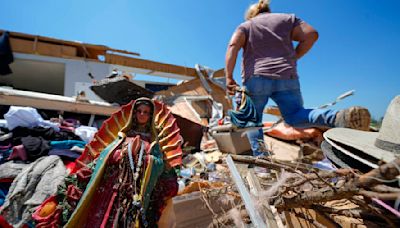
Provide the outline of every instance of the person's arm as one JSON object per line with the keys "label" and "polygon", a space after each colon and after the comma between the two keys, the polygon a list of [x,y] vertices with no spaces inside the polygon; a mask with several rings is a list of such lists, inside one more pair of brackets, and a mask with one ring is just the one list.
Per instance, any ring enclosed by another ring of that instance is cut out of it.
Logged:
{"label": "person's arm", "polygon": [[244,33],[238,30],[233,34],[228,46],[226,54],[225,63],[225,69],[226,83],[227,89],[229,94],[232,95],[235,93],[234,89],[237,85],[237,84],[233,78],[233,73],[236,63],[238,53],[244,46],[246,38]]}
{"label": "person's arm", "polygon": [[313,27],[308,24],[304,22],[302,22],[293,29],[292,34],[292,40],[297,41],[299,42],[295,50],[296,54],[296,58],[299,59],[307,53],[312,47],[317,40],[319,35],[318,34],[318,33]]}

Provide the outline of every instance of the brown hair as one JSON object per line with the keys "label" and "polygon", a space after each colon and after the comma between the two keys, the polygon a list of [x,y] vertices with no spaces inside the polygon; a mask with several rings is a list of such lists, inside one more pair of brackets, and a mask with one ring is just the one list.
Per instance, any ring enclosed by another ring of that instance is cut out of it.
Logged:
{"label": "brown hair", "polygon": [[253,18],[259,14],[261,13],[268,12],[268,13],[271,12],[269,7],[270,1],[268,0],[258,0],[260,1],[249,6],[249,7],[245,14],[245,19],[248,20],[252,19]]}

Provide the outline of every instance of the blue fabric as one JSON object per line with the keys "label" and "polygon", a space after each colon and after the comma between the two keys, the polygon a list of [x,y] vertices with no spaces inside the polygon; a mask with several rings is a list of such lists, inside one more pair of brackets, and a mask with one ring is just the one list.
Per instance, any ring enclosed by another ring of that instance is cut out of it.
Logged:
{"label": "blue fabric", "polygon": [[0,37],[0,75],[6,75],[12,73],[11,69],[8,65],[14,61],[13,54],[11,48],[11,46],[9,40],[9,32],[3,32],[3,33]]}
{"label": "blue fabric", "polygon": [[148,180],[148,183],[145,189],[145,192],[141,192],[143,199],[143,208],[146,212],[150,203],[150,197],[153,191],[153,190],[157,183],[161,174],[163,173],[165,165],[164,163],[163,156],[159,145],[157,142],[151,149],[150,156],[154,157],[153,158],[153,162],[152,166],[150,170],[150,176]]}
{"label": "blue fabric", "polygon": [[55,155],[59,156],[64,160],[74,161],[82,154],[68,149],[52,149],[49,151],[49,155]]}
{"label": "blue fabric", "polygon": [[12,153],[12,149],[3,149],[5,150],[0,150],[0,164],[1,164],[8,161],[7,159],[10,155]]}
{"label": "blue fabric", "polygon": [[0,206],[2,206],[3,205],[8,192],[9,192],[9,189],[12,183],[13,182],[0,182]]}
{"label": "blue fabric", "polygon": [[257,115],[256,107],[255,106],[250,97],[243,93],[242,96],[244,96],[244,101],[243,103],[237,111],[233,110],[229,110],[228,113],[230,117],[232,124],[240,128],[253,127],[263,126],[262,125],[262,115]]}
{"label": "blue fabric", "polygon": [[50,144],[51,149],[70,149],[74,146],[77,146],[81,148],[84,148],[86,144],[86,142],[78,140],[66,140],[62,141],[51,141]]}
{"label": "blue fabric", "polygon": [[[328,109],[305,109],[303,106],[303,100],[300,89],[300,84],[298,79],[280,80],[275,80],[260,76],[255,75],[255,76],[249,78],[244,84],[254,104],[258,117],[262,119],[263,111],[270,97],[278,106],[282,116],[286,123],[297,128],[322,127],[334,127],[334,123],[337,111]],[[249,139],[253,153],[253,155],[257,156],[261,154],[260,151],[259,141],[263,142],[263,133],[261,128],[260,130],[248,131],[247,135]]]}

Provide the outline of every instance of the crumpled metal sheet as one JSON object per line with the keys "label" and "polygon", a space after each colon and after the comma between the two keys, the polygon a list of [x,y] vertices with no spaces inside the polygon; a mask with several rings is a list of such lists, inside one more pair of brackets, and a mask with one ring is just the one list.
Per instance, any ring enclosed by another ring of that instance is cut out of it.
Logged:
{"label": "crumpled metal sheet", "polygon": [[124,77],[119,76],[112,78],[105,78],[91,86],[90,85],[90,89],[97,95],[104,100],[110,103],[117,103],[120,105],[124,105],[140,97],[145,97],[152,98],[155,93],[142,87],[138,85]]}

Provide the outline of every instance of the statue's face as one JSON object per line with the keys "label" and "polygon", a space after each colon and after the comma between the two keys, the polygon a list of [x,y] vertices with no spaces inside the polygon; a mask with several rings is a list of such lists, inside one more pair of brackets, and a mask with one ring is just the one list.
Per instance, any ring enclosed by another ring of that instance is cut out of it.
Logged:
{"label": "statue's face", "polygon": [[136,110],[136,118],[137,122],[139,125],[143,125],[147,123],[150,119],[151,108],[148,105],[142,104],[138,106]]}

